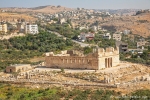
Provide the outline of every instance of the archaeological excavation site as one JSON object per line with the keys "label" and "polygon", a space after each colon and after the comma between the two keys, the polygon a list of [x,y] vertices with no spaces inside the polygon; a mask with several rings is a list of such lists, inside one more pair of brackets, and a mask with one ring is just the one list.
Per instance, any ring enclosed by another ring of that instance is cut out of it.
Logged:
{"label": "archaeological excavation site", "polygon": [[85,55],[76,51],[63,51],[59,54],[56,55],[52,52],[46,54],[45,60],[46,61],[41,64],[37,66],[32,66],[29,64],[18,64],[7,66],[5,72],[1,72],[0,82],[5,83],[13,84],[22,85],[29,87],[35,88],[39,87],[43,88],[54,87],[52,86],[62,87],[68,89],[74,88],[97,89],[97,88],[108,89],[117,91],[121,91],[123,93],[129,93],[136,90],[141,89],[150,88],[149,83],[150,85],[150,68],[147,66],[141,64],[137,64],[126,62],[119,61],[119,53],[117,49],[115,50],[114,48],[110,47],[111,48],[106,48],[105,50],[101,48],[93,49],[93,53],[91,53],[87,55]]}

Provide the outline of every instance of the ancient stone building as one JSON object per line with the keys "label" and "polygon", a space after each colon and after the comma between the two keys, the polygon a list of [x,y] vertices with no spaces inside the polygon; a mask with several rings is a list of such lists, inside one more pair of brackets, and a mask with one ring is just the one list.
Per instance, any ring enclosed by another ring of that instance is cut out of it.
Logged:
{"label": "ancient stone building", "polygon": [[57,68],[63,68],[80,69],[90,69],[97,70],[105,68],[109,68],[115,66],[119,64],[119,52],[118,47],[115,51],[113,47],[109,47],[108,49],[107,47],[105,51],[103,48],[99,48],[93,49],[93,53],[86,55],[80,54],[74,51],[67,51],[67,52],[60,55],[59,53],[59,55],[55,55],[52,53],[50,53],[47,57],[46,55],[45,61],[46,67]]}
{"label": "ancient stone building", "polygon": [[11,65],[6,67],[6,71],[7,73],[18,72],[22,72],[27,71],[32,69],[33,68],[29,65],[31,64],[14,64],[16,65]]}

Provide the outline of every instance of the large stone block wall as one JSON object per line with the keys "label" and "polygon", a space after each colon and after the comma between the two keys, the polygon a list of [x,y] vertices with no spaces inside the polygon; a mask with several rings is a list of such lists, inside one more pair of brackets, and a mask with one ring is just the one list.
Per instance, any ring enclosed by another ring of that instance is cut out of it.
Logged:
{"label": "large stone block wall", "polygon": [[97,65],[98,67],[98,60],[97,58],[93,58],[79,57],[62,56],[61,57],[53,56],[47,56],[45,60],[46,60],[46,67],[59,68],[64,68],[79,69],[93,69],[97,70],[98,69]]}
{"label": "large stone block wall", "polygon": [[94,51],[93,53],[86,56],[51,56],[53,55],[49,56],[46,56],[45,63],[46,61],[46,67],[59,68],[63,68],[80,69],[90,69],[97,70],[105,68],[109,68],[115,66],[117,66],[119,63],[119,50],[114,50],[114,48],[110,47],[111,48],[106,48],[106,50],[105,50],[102,48],[95,49],[92,51]]}
{"label": "large stone block wall", "polygon": [[6,66],[6,72],[9,73],[13,72],[17,72],[15,67],[8,66],[7,68]]}
{"label": "large stone block wall", "polygon": [[115,55],[113,57],[113,64],[112,62],[113,67],[119,65],[120,61],[119,58],[119,54]]}
{"label": "large stone block wall", "polygon": [[119,60],[119,48],[116,49],[116,51],[113,47],[109,47],[108,49],[107,47],[105,51],[103,48],[99,48],[97,51],[98,55],[98,69],[108,68],[113,67],[118,65],[120,61]]}

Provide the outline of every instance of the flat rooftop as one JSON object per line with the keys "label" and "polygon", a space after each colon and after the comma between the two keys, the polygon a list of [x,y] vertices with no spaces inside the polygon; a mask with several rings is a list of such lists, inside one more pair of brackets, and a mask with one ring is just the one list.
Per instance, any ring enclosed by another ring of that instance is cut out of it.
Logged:
{"label": "flat rooftop", "polygon": [[15,64],[13,65],[9,65],[12,67],[16,67],[25,66],[29,66],[31,64]]}

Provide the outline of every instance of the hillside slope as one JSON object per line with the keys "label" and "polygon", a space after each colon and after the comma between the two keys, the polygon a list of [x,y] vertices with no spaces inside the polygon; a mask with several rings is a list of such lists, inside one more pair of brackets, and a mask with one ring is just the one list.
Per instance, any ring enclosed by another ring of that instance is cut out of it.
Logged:
{"label": "hillside slope", "polygon": [[145,37],[150,36],[150,13],[146,13],[142,14],[134,16],[128,16],[120,17],[110,18],[106,18],[102,25],[102,26],[108,28],[106,27],[110,27],[113,26],[116,30],[116,31],[120,32],[118,31],[123,31],[127,29],[132,31],[133,34],[137,34],[142,36]]}
{"label": "hillside slope", "polygon": [[9,22],[13,21],[17,22],[17,20],[22,19],[26,20],[27,21],[34,21],[37,19],[26,14],[22,14],[12,13],[0,13],[0,20],[3,21],[11,21]]}
{"label": "hillside slope", "polygon": [[8,8],[10,7],[6,8],[0,8],[3,10],[13,12],[35,12],[48,13],[55,13],[63,11],[68,11],[73,10],[73,9],[60,6],[53,6],[49,5],[51,6],[42,6],[31,8],[22,8],[12,7]]}

